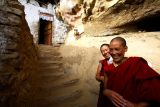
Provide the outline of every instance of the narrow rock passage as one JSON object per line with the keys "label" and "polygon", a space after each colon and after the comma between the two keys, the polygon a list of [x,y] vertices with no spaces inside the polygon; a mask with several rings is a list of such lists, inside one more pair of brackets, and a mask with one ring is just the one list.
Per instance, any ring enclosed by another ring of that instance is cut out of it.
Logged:
{"label": "narrow rock passage", "polygon": [[69,73],[65,73],[64,70],[63,66],[63,62],[62,60],[63,58],[59,52],[58,53],[59,47],[48,46],[44,45],[39,45],[40,54],[38,66],[38,71],[33,73],[31,78],[31,88],[32,92],[28,94],[31,94],[30,104],[27,105],[30,107],[86,107],[86,105],[78,101],[82,98],[83,92],[79,85],[80,80],[79,78],[75,76],[71,76]]}

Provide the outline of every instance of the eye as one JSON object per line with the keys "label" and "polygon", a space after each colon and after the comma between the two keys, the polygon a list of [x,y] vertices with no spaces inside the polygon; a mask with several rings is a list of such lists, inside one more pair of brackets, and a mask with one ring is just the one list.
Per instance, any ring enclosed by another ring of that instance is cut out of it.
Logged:
{"label": "eye", "polygon": [[110,48],[110,52],[111,51],[114,49]]}
{"label": "eye", "polygon": [[117,51],[120,49],[116,48],[114,49]]}

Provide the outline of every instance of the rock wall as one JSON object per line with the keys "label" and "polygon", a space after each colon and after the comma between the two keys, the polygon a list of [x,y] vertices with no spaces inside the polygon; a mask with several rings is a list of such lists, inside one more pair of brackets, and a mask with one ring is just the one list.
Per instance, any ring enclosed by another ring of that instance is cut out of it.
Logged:
{"label": "rock wall", "polygon": [[0,3],[0,106],[3,107],[23,107],[18,105],[25,102],[27,99],[27,91],[28,93],[30,87],[29,82],[27,80],[30,75],[30,73],[36,70],[37,54],[37,49],[33,42],[33,37],[30,32],[29,28],[26,21],[25,20],[24,7],[16,0],[2,0]]}
{"label": "rock wall", "polygon": [[[160,23],[158,20],[160,16],[160,9],[159,4],[160,6],[160,1],[158,0],[69,0],[70,2],[71,3],[67,2],[65,3],[66,0],[60,0],[60,5],[58,9],[57,9],[63,20],[65,20],[69,24],[74,27],[76,27],[80,25],[84,25],[84,33],[91,36],[100,36],[118,34],[126,32],[131,32],[146,31],[159,31],[160,29],[156,29],[160,27],[159,24]],[[72,6],[68,5],[72,3]],[[151,22],[153,21],[151,20],[157,20],[155,21]]]}
{"label": "rock wall", "polygon": [[[157,26],[155,27],[159,28],[159,21],[155,18],[160,16],[159,11],[160,13],[160,7],[158,6],[160,3],[160,1],[158,0],[149,0],[151,1],[145,0],[139,0],[141,1],[135,0],[118,0],[114,5],[108,8],[106,8],[104,7],[103,11],[96,11],[91,14],[90,17],[91,20],[89,21],[88,26],[89,24],[93,25],[97,25],[96,28],[98,28],[97,33],[99,33],[99,35],[110,35],[122,33],[127,32],[148,31],[146,30],[153,31],[159,31],[160,29],[156,30],[153,29],[151,30],[148,29],[149,26],[155,28],[154,26]],[[90,33],[96,36],[97,35],[96,33],[94,34],[89,31],[87,33],[88,29],[95,29],[92,27],[86,26],[86,34],[89,33]],[[142,27],[138,26],[141,25],[143,22],[145,27],[140,28]],[[144,21],[147,19],[150,19],[151,17],[151,20]],[[156,20],[157,24],[153,21],[153,20]],[[150,23],[154,22],[154,25]],[[110,2],[114,1],[116,0],[112,0]]]}

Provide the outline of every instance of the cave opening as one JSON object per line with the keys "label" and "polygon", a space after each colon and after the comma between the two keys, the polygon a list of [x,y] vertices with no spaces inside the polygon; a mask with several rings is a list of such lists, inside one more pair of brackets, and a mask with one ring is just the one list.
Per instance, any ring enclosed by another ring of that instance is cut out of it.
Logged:
{"label": "cave opening", "polygon": [[160,13],[159,15],[158,13],[153,15],[147,16],[146,17],[136,20],[138,21],[133,21],[118,27],[116,28],[120,28],[124,30],[123,32],[141,32],[139,31],[146,32],[155,32],[160,31]]}
{"label": "cave opening", "polygon": [[141,19],[135,22],[134,24],[136,27],[138,31],[145,31],[149,32],[156,31],[160,31],[160,14],[154,14],[156,15],[149,16]]}

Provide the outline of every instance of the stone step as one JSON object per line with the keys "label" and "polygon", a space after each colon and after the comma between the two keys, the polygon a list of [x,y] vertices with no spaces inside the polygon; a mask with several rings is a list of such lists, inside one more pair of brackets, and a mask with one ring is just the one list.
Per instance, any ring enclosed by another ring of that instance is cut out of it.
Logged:
{"label": "stone step", "polygon": [[39,48],[48,47],[55,47],[51,45],[39,44],[38,45]]}
{"label": "stone step", "polygon": [[51,103],[49,104],[56,105],[61,104],[63,101],[63,104],[67,102],[73,101],[72,102],[77,100],[78,99],[82,96],[83,92],[81,89],[67,90],[68,91],[65,90],[66,88],[63,89],[63,91],[64,89],[66,93],[63,92],[62,94],[62,90],[56,91],[55,91],[51,93],[47,92],[49,93],[45,93],[47,94],[43,96],[42,94],[39,94],[39,97],[37,94],[36,98],[33,99],[37,100],[40,100],[46,102],[48,102],[48,104]]}
{"label": "stone step", "polygon": [[52,78],[62,76],[64,75],[64,72],[59,72],[55,73],[47,72],[48,73],[43,73],[39,75],[40,79],[42,77],[44,79],[48,78]]}
{"label": "stone step", "polygon": [[82,105],[79,101],[83,98],[83,93],[84,93],[80,83],[81,83],[80,79],[76,75],[74,76],[68,73],[66,73],[64,72],[63,63],[63,58],[60,53],[59,51],[59,47],[56,47],[44,45],[39,45],[39,58],[38,71],[36,72],[31,84],[32,86],[32,95],[33,95],[31,100],[33,105],[28,107],[88,107],[83,103]]}
{"label": "stone step", "polygon": [[[70,103],[65,104],[65,107],[91,107],[84,104],[78,103],[77,104],[74,102]],[[60,105],[57,107],[64,107],[64,104]],[[49,107],[55,107],[53,105]],[[94,107],[94,106],[93,105],[93,107]]]}
{"label": "stone step", "polygon": [[59,63],[57,64],[62,63],[64,62],[57,60],[47,60],[45,61],[38,61],[43,64],[44,63],[50,63],[54,64]]}
{"label": "stone step", "polygon": [[42,66],[48,66],[57,65],[62,66],[63,64],[63,62],[61,61],[53,60],[49,60],[43,61],[45,60],[41,60],[39,62],[41,67]]}
{"label": "stone step", "polygon": [[48,57],[61,57],[61,55],[48,54],[42,54],[38,56],[41,58]]}
{"label": "stone step", "polygon": [[56,56],[58,56],[62,55],[58,52],[50,51],[40,51],[39,56],[44,56],[51,55],[54,56],[52,55]]}
{"label": "stone step", "polygon": [[62,70],[64,69],[59,69],[61,70],[51,70],[45,71],[41,70],[37,72],[40,73],[36,76],[39,77],[43,75],[47,75],[45,76],[49,75],[47,76],[51,75],[55,75],[53,74],[57,75],[63,73],[61,74],[66,73]]}
{"label": "stone step", "polygon": [[39,57],[39,59],[40,61],[45,60],[62,60],[63,57],[59,56],[43,56]]}
{"label": "stone step", "polygon": [[41,72],[45,72],[43,73],[48,72],[56,72],[54,73],[59,72],[63,71],[61,66],[57,65],[47,66],[42,66],[44,65],[40,66],[39,67],[38,71]]}
{"label": "stone step", "polygon": [[74,85],[66,87],[57,87],[57,88],[53,86],[55,85],[52,86],[48,86],[44,85],[47,87],[40,87],[38,86],[34,88],[38,89],[36,91],[36,93],[41,93],[37,95],[34,97],[38,99],[39,98],[44,99],[42,98],[49,97],[54,98],[55,96],[59,96],[63,95],[63,94],[68,92],[68,93],[75,89],[78,90],[76,89],[80,89],[79,85]]}
{"label": "stone step", "polygon": [[[56,82],[50,83],[50,85],[47,84],[44,84],[42,86],[37,86],[38,87],[44,90],[47,90],[47,91],[53,91],[53,90],[58,89],[59,90],[59,89],[63,89],[64,90],[65,87],[77,86],[80,85],[78,84],[79,83],[79,79],[69,79],[69,80],[65,80],[65,79],[63,80],[63,81],[62,80],[59,81],[58,79]],[[64,80],[65,80],[65,81]],[[36,86],[36,85],[35,85]],[[73,87],[72,88],[73,88]]]}
{"label": "stone step", "polygon": [[[82,101],[80,97],[78,100],[77,98],[77,100],[73,102],[71,101],[72,102],[67,102],[65,103],[65,107],[95,107],[95,105],[93,106],[89,106],[86,104],[85,103],[83,99]],[[64,106],[63,102],[62,104],[59,104],[58,107],[64,107]],[[83,105],[82,103],[83,101]]]}
{"label": "stone step", "polygon": [[57,104],[61,104],[63,101],[63,103],[72,101],[73,102],[80,98],[82,95],[82,93],[83,91],[79,89],[72,91],[71,90],[67,93],[64,95],[59,96],[54,98],[52,97],[49,99],[52,99],[53,98],[52,103]]}
{"label": "stone step", "polygon": [[[76,103],[69,105],[65,106],[68,107],[88,107],[86,103],[86,105],[84,104],[80,104],[83,102],[78,102],[80,103]],[[61,107],[63,107],[62,105]]]}
{"label": "stone step", "polygon": [[45,53],[45,52],[58,53],[59,53],[59,48],[49,48],[51,49],[46,48],[42,48],[38,50],[40,51],[39,52]]}
{"label": "stone step", "polygon": [[59,47],[47,46],[39,46],[39,48],[38,46],[39,50],[48,50],[59,49]]}
{"label": "stone step", "polygon": [[[46,85],[50,85],[53,84],[54,85],[54,83],[61,81],[61,80],[64,80],[66,77],[64,74],[57,74],[51,77],[51,76],[50,77],[44,77],[39,75],[37,77],[34,78],[34,80],[32,84],[34,84],[35,86],[39,85],[41,87],[41,85],[42,85],[43,88],[43,85],[47,84]],[[39,85],[39,82],[41,85]]]}
{"label": "stone step", "polygon": [[[80,87],[79,81],[72,79],[74,78],[70,79],[64,78],[63,81],[60,77],[60,80],[56,80],[52,82],[48,83],[50,82],[44,82],[46,81],[42,82],[40,80],[38,84],[37,82],[39,81],[37,81],[33,83],[32,84],[33,87],[31,87],[37,91],[34,92],[39,93],[41,93],[36,96],[36,97],[40,97],[42,98],[46,96],[52,96],[52,95],[56,96],[60,96],[65,89],[65,92],[69,92],[73,90],[74,89],[79,89]],[[68,84],[70,85],[67,85]]]}
{"label": "stone step", "polygon": [[62,66],[57,65],[53,64],[49,66],[50,65],[46,66],[42,66],[47,64],[41,64],[40,62],[39,67],[41,69],[45,68],[44,69],[50,68],[48,69],[53,69],[62,68]]}
{"label": "stone step", "polygon": [[47,72],[48,73],[42,73],[40,74],[36,77],[34,82],[35,84],[33,85],[38,85],[40,84],[36,84],[36,81],[37,82],[41,82],[40,88],[42,84],[42,87],[47,87],[49,83],[49,86],[50,84],[52,88],[53,87],[55,86],[55,88],[58,87],[65,87],[74,85],[80,82],[79,78],[74,76],[75,77],[70,77],[70,74],[57,72],[56,74],[55,72],[55,76],[53,72],[52,75],[54,76],[51,76],[51,73]]}
{"label": "stone step", "polygon": [[[33,98],[32,102],[33,100],[33,104],[31,105],[35,105],[31,107],[78,107],[78,106],[71,106],[75,103],[74,102],[81,98],[83,94],[82,90],[78,89],[77,89],[75,90],[74,90],[67,92],[64,94],[61,93],[59,96],[43,96],[45,97],[41,96],[43,97]],[[82,107],[80,105],[79,107]],[[30,107],[29,105],[28,107]]]}
{"label": "stone step", "polygon": [[50,83],[54,84],[55,82],[59,82],[61,78],[63,80],[65,77],[65,75],[58,75],[56,76],[55,76],[52,78],[43,79],[44,78],[40,77],[38,78],[37,76],[38,80],[40,78],[41,80],[38,81],[42,83],[40,84],[52,84]]}

